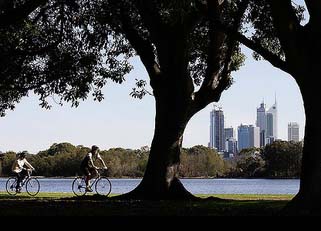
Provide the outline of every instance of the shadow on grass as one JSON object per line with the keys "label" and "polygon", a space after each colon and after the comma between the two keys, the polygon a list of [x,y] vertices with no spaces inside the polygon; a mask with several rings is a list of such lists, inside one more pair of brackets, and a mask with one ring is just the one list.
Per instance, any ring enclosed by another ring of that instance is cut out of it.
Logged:
{"label": "shadow on grass", "polygon": [[97,195],[89,195],[78,197],[53,198],[37,197],[33,198],[26,195],[13,196],[5,195],[0,195],[0,215],[5,216],[9,215],[22,216],[113,216],[263,216],[280,215],[280,213],[287,203],[287,201],[253,200],[241,200],[223,199],[215,197],[199,198],[199,200],[173,201],[157,201],[135,200],[119,200],[115,198]]}

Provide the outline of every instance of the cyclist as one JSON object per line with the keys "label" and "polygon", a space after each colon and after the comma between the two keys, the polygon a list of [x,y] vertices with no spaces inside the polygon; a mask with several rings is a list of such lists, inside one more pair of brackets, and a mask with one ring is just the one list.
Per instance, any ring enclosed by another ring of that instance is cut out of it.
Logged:
{"label": "cyclist", "polygon": [[12,171],[15,175],[16,174],[17,179],[16,192],[19,193],[21,192],[21,184],[23,180],[24,180],[26,176],[30,176],[31,171],[36,169],[26,160],[26,156],[28,153],[27,151],[23,151],[23,152],[17,154],[17,158],[13,164],[12,167]]}
{"label": "cyclist", "polygon": [[99,168],[95,166],[94,162],[95,163],[97,159],[100,161],[104,168],[105,169],[107,169],[107,167],[104,161],[99,154],[99,147],[95,145],[93,145],[90,152],[86,155],[81,164],[81,171],[84,173],[85,177],[86,188],[86,192],[92,192],[92,190],[90,187],[90,180],[97,176],[98,175],[98,171],[97,171]]}

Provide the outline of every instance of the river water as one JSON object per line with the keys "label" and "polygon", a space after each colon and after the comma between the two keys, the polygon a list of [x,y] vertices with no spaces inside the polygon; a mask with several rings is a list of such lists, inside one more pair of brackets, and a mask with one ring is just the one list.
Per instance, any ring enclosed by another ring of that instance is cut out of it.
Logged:
{"label": "river water", "polygon": [[[181,179],[184,185],[192,194],[288,194],[293,195],[297,193],[299,189],[299,180],[295,179],[275,180],[277,179]],[[57,192],[66,193],[71,192],[71,186],[73,179],[70,178],[66,179],[40,178],[39,180],[41,185],[41,192]],[[112,193],[116,194],[120,194],[128,192],[135,188],[140,183],[141,179],[110,179],[112,184]],[[0,191],[5,191],[6,178],[0,178]]]}

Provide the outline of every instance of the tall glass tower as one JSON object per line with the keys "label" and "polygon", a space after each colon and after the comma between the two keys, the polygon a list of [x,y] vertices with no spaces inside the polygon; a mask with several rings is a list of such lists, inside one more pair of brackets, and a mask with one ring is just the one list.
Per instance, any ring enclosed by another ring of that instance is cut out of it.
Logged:
{"label": "tall glass tower", "polygon": [[242,151],[242,149],[249,148],[250,146],[250,141],[249,126],[247,125],[241,124],[238,128],[238,147],[239,151]]}
{"label": "tall glass tower", "polygon": [[266,107],[263,101],[258,109],[257,107],[257,117],[256,126],[260,128],[260,145],[261,147],[265,146],[266,133],[267,127],[267,120],[266,111]]}
{"label": "tall glass tower", "polygon": [[278,119],[277,110],[277,103],[275,100],[275,104],[267,111],[267,127],[266,136],[267,138],[272,137],[273,137],[275,141],[278,137],[277,130],[278,132],[278,122],[277,124]]}
{"label": "tall glass tower", "polygon": [[224,114],[221,108],[217,109],[219,110],[214,109],[210,114],[210,148],[215,148],[219,151],[224,151],[225,149],[225,141],[224,122]]}

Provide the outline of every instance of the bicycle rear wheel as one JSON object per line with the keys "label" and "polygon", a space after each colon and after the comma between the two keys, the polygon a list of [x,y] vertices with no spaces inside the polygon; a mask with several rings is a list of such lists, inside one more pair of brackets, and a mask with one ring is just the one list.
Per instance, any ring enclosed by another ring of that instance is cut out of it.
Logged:
{"label": "bicycle rear wheel", "polygon": [[13,177],[11,177],[7,180],[6,185],[6,190],[9,195],[15,195],[17,194],[16,190],[17,182],[17,178]]}
{"label": "bicycle rear wheel", "polygon": [[110,180],[106,177],[100,177],[97,181],[95,187],[96,193],[100,195],[107,196],[111,193],[112,186]]}
{"label": "bicycle rear wheel", "polygon": [[31,178],[27,180],[26,185],[26,189],[27,193],[31,196],[35,196],[39,193],[40,189],[40,184],[37,178]]}
{"label": "bicycle rear wheel", "polygon": [[72,184],[72,189],[73,193],[77,196],[82,196],[86,194],[86,185],[85,181],[83,177],[79,177],[75,178],[75,179]]}

